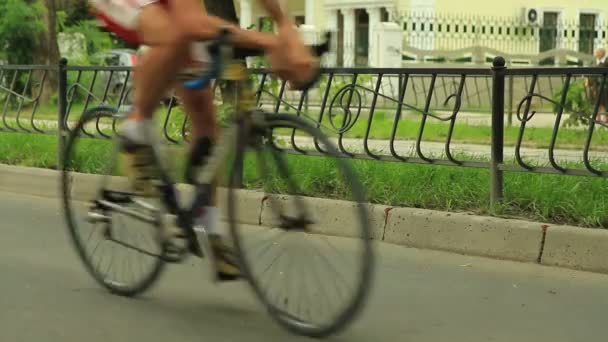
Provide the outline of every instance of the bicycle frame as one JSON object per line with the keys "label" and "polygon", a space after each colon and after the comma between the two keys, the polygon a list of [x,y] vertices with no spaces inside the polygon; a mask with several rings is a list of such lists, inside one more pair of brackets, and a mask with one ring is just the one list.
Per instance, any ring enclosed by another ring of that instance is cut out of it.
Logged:
{"label": "bicycle frame", "polygon": [[[230,124],[222,130],[220,138],[221,144],[216,145],[204,166],[196,173],[195,180],[196,192],[194,198],[189,205],[176,208],[181,215],[187,214],[183,219],[190,223],[198,209],[207,204],[209,200],[209,194],[207,188],[221,172],[224,165],[229,159],[232,152],[236,150],[239,132],[251,122],[255,112],[255,93],[249,83],[249,74],[245,66],[238,61],[231,60],[225,68],[220,80],[230,82],[230,86],[234,88],[234,95],[235,109],[229,117]],[[135,211],[114,203],[108,196],[101,193],[102,199],[96,200],[100,205],[138,220],[149,223],[155,223],[155,217]],[[124,118],[124,112],[114,114],[115,119]],[[145,202],[137,203],[141,207],[146,208]],[[89,217],[100,221],[103,217]],[[118,142],[115,147],[114,154],[118,151]],[[170,187],[174,184],[165,184]],[[106,189],[104,184],[101,189]],[[105,184],[107,179],[103,179]]]}
{"label": "bicycle frame", "polygon": [[238,143],[238,132],[251,121],[251,117],[255,108],[255,104],[253,88],[249,85],[248,74],[246,67],[237,61],[231,61],[224,71],[221,80],[230,82],[230,86],[234,88],[235,100],[235,109],[229,117],[230,124],[223,129],[219,140],[221,143],[216,144],[211,155],[207,158],[207,162],[197,173],[195,184],[204,185],[211,184],[220,173],[224,164],[229,158],[231,152],[234,151]]}
{"label": "bicycle frame", "polygon": [[[196,186],[195,196],[189,206],[184,207],[179,205],[178,200],[174,199],[175,208],[180,226],[187,231],[191,243],[196,244],[195,248],[201,250],[194,233],[194,218],[198,215],[199,209],[207,205],[210,201],[212,191],[209,189],[220,174],[224,165],[229,159],[231,152],[235,152],[239,146],[240,133],[246,132],[257,122],[263,122],[265,112],[256,110],[256,102],[254,89],[251,85],[247,68],[243,62],[235,59],[234,49],[226,45],[227,31],[223,31],[219,38],[218,53],[209,73],[205,77],[183,82],[186,88],[195,90],[209,86],[212,79],[228,82],[233,91],[235,108],[229,119],[230,124],[222,130],[220,139],[221,143],[215,145],[211,155],[207,159],[206,163],[198,170],[192,185]],[[152,222],[153,218],[133,212],[118,205],[114,205],[104,200],[100,204],[140,220]],[[315,46],[316,54],[320,56],[329,48],[329,34],[327,44]],[[317,81],[320,73],[307,84],[302,86],[306,89]],[[172,194],[176,193],[174,185],[169,183],[165,177],[165,185],[173,188]],[[259,50],[254,50],[253,55],[259,54]],[[170,204],[166,200],[164,204]]]}

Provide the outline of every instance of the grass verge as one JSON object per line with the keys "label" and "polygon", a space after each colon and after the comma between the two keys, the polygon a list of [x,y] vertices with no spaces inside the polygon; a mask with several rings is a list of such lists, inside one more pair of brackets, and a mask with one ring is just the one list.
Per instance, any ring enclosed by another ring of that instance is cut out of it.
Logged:
{"label": "grass verge", "polygon": [[[394,124],[393,116],[388,116],[383,112],[376,112],[370,125],[367,117],[360,117],[344,135],[348,138],[364,138],[369,124],[370,129],[369,138],[387,140],[391,138]],[[456,143],[481,144],[489,144],[491,140],[491,127],[480,125],[468,125],[457,120],[453,130],[452,141]],[[525,147],[540,148],[549,147],[553,133],[553,128],[539,127],[526,127],[522,141]],[[560,128],[557,138],[557,148],[581,148],[585,142],[588,134],[586,129]],[[421,115],[402,118],[397,127],[395,138],[401,140],[416,140],[420,133]],[[445,142],[448,136],[450,123],[439,122],[435,119],[429,117],[424,127],[423,135],[423,141],[432,141]],[[608,131],[597,125],[592,141],[592,148],[599,149],[608,144]],[[516,125],[511,127],[505,127],[504,134],[504,142],[507,147],[516,145],[520,132],[520,126]],[[334,118],[335,126],[341,127],[343,118]],[[331,127],[331,123],[328,119],[324,121],[325,126]]]}
{"label": "grass verge", "polygon": [[[524,218],[559,224],[571,224],[586,227],[608,227],[608,180],[599,178],[534,174],[513,172],[505,174],[505,202],[497,208],[489,207],[489,174],[487,170],[452,167],[446,167],[357,160],[353,164],[366,189],[369,200],[373,203],[450,211],[467,211],[479,214]],[[11,133],[0,133],[0,163],[36,167],[57,169],[57,138],[52,136]],[[335,181],[335,164],[327,158],[300,156],[288,156],[289,163],[305,193],[312,196],[340,199],[344,191],[341,183]],[[88,140],[80,145],[73,165],[76,170],[87,173],[102,173],[106,168],[111,150],[110,141]],[[285,185],[276,177],[270,176],[270,181],[263,184],[253,158],[248,158],[245,163],[244,182],[246,187],[257,189],[264,187],[267,191],[281,192]],[[172,154],[171,163],[180,170],[184,160],[182,147],[172,147],[177,152]],[[184,174],[176,170],[175,175]]]}
{"label": "grass verge", "polygon": [[[331,121],[326,114],[323,120],[324,133],[337,137],[334,127],[340,129],[344,126],[350,127],[344,134],[344,138],[355,138],[360,139],[365,137],[369,125],[370,129],[369,134],[369,139],[386,140],[391,139],[394,123],[394,115],[383,111],[376,111],[370,125],[368,117],[364,116],[357,118],[355,122],[344,121],[344,115],[336,115]],[[485,145],[490,143],[491,127],[482,125],[468,125],[457,120],[452,137],[452,143],[480,144]],[[580,149],[584,145],[588,134],[586,129],[560,128],[558,135],[556,149]],[[539,127],[527,127],[523,139],[523,146],[531,148],[548,148],[553,134],[553,128]],[[421,115],[407,114],[399,123],[394,137],[398,140],[416,140],[420,132]],[[425,125],[423,133],[423,141],[436,142],[445,142],[448,136],[449,124],[429,117]],[[170,136],[176,139],[181,140],[181,129],[185,116],[182,106],[173,109],[167,127]],[[608,131],[597,125],[591,144],[593,150],[608,150]],[[35,118],[39,120],[57,120],[57,111],[56,106],[47,105],[37,108]],[[511,127],[505,127],[504,136],[506,146],[514,146],[517,142],[520,132],[519,125]],[[83,103],[75,103],[70,112],[69,118],[72,122],[78,118],[84,107]],[[165,107],[161,106],[156,112],[159,125],[163,125],[167,114]],[[21,120],[29,126],[30,109],[26,108],[21,115]],[[18,115],[13,111],[9,111],[6,116],[14,127],[12,120]],[[314,122],[319,117],[318,113],[311,112],[306,115]]]}

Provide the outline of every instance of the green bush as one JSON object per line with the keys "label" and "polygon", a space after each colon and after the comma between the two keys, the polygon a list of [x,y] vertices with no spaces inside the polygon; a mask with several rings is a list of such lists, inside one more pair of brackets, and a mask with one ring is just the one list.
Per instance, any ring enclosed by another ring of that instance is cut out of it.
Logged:
{"label": "green bush", "polygon": [[86,38],[88,54],[92,56],[110,49],[114,48],[115,44],[110,34],[99,29],[95,20],[86,20],[77,22],[74,26],[67,26],[64,28],[64,32],[69,33],[82,33]]}
{"label": "green bush", "polygon": [[41,19],[44,12],[44,8],[40,2],[29,4],[22,0],[0,0],[0,44],[3,48],[4,56],[9,64],[33,64],[33,53],[38,42],[38,37],[45,29],[44,23]]}
{"label": "green bush", "polygon": [[[589,119],[593,110],[593,105],[586,95],[586,89],[584,80],[579,80],[570,84],[564,105],[563,112],[565,114],[569,114],[569,118],[564,121],[564,126],[568,127],[573,126],[585,125],[589,124]],[[560,108],[565,85],[564,85],[554,93],[553,98],[553,109],[556,114]]]}

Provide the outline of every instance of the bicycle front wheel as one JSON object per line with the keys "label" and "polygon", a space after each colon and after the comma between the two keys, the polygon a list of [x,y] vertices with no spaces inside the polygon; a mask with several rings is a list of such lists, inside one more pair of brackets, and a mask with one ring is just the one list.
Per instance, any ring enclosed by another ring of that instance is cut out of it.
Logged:
{"label": "bicycle front wheel", "polygon": [[[357,316],[369,293],[374,265],[370,224],[362,187],[349,161],[321,131],[303,120],[292,115],[268,114],[261,127],[255,127],[249,132],[241,131],[228,196],[228,217],[243,270],[255,294],[262,302],[276,321],[293,333],[311,337],[321,338],[340,332]],[[244,162],[243,183],[248,187],[265,191],[259,226],[239,224],[243,203],[237,198],[241,193],[238,189],[240,162]],[[321,199],[317,197],[334,197],[334,199]]]}
{"label": "bicycle front wheel", "polygon": [[62,200],[64,213],[70,237],[79,256],[89,274],[101,285],[114,294],[132,297],[144,292],[158,280],[166,264],[160,257],[162,250],[154,238],[157,226],[137,219],[123,213],[132,212],[141,216],[157,217],[156,208],[161,207],[160,203],[151,202],[142,207],[143,200],[136,201],[134,194],[130,193],[129,181],[121,174],[114,138],[114,128],[118,112],[116,108],[107,106],[99,106],[87,110],[69,133],[63,153],[63,165],[61,178]]}

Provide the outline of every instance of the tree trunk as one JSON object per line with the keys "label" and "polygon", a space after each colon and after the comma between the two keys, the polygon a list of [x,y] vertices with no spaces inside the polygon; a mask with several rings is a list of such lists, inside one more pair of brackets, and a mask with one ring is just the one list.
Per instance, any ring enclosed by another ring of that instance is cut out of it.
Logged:
{"label": "tree trunk", "polygon": [[[43,20],[46,29],[39,35],[36,46],[33,52],[33,58],[34,64],[54,66],[58,65],[60,56],[57,40],[56,23],[56,7],[55,0],[30,0],[31,3],[38,1],[44,4],[45,9],[43,13]],[[32,88],[33,96],[40,94],[40,103],[46,103],[53,94],[57,94],[58,76],[56,72],[52,71],[46,73],[46,79],[42,84],[44,72],[40,72],[36,72],[32,80],[33,81]],[[39,89],[42,85],[42,90]]]}

